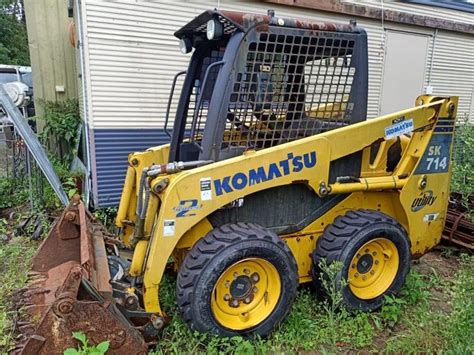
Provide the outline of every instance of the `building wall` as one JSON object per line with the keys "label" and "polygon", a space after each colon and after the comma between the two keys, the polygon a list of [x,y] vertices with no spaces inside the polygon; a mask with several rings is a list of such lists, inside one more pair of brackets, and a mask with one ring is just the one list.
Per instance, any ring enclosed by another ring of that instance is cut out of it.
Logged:
{"label": "building wall", "polygon": [[[84,33],[83,48],[86,64],[87,105],[86,110],[92,151],[93,178],[95,193],[95,203],[100,206],[116,205],[119,199],[127,162],[127,153],[168,142],[168,138],[164,132],[164,122],[169,92],[174,74],[186,68],[190,56],[180,54],[174,32],[204,10],[216,7],[217,2],[200,0],[176,1],[159,0],[152,2],[79,0]],[[368,117],[376,117],[380,111],[380,100],[383,89],[383,67],[385,51],[385,30],[393,30],[425,34],[430,37],[424,76],[426,84],[432,86],[434,94],[461,95],[460,116],[473,118],[472,92],[474,84],[473,63],[474,38],[457,33],[386,22],[383,27],[379,20],[357,19],[359,25],[367,29],[369,50],[369,88]],[[220,9],[262,13],[266,13],[268,8],[273,8],[278,16],[310,18],[314,20],[347,23],[349,18],[338,14],[319,12],[295,7],[267,4],[257,1],[239,1],[221,0]],[[442,9],[452,17],[453,10]],[[436,16],[436,9],[425,10]],[[170,117],[174,117],[175,99]],[[179,84],[174,97],[178,98]]]}
{"label": "building wall", "polygon": [[[70,21],[68,17],[67,0],[24,0],[25,7],[29,47],[33,78],[36,112],[42,114],[40,100],[57,101],[77,97],[77,89],[75,63],[75,51],[69,41],[68,28]],[[64,91],[59,88],[64,86]]]}

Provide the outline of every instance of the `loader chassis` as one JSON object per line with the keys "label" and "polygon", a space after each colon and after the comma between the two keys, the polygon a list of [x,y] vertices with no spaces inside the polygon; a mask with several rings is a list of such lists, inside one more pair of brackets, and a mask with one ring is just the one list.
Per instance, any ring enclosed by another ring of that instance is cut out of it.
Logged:
{"label": "loader chassis", "polygon": [[[110,301],[148,342],[168,320],[160,306],[159,289],[166,267],[172,265],[177,275],[177,303],[182,317],[191,329],[228,336],[252,334],[267,335],[288,314],[299,283],[313,282],[318,292],[323,293],[321,262],[340,261],[343,267],[337,277],[348,281],[342,290],[344,302],[349,309],[371,310],[381,306],[384,297],[400,290],[408,271],[410,258],[422,255],[439,242],[446,214],[453,134],[457,103],[457,97],[419,96],[412,108],[367,121],[367,40],[365,31],[354,25],[322,24],[293,19],[230,12],[206,11],[175,33],[184,51],[194,50],[183,82],[169,144],[130,154],[128,167],[116,221],[121,237],[105,239],[112,279],[113,297]],[[94,247],[97,263],[81,265],[93,271],[106,254]],[[134,252],[129,261],[122,259],[117,247],[124,246]]]}
{"label": "loader chassis", "polygon": [[[369,250],[381,248],[403,262],[384,263],[385,268],[397,271],[376,287],[390,293],[403,280],[408,268],[407,255],[421,255],[440,241],[448,195],[450,140],[457,102],[455,98],[419,97],[414,108],[366,121],[367,99],[367,41],[365,32],[356,26],[316,25],[275,18],[257,16],[209,12],[203,14],[175,34],[179,38],[199,42],[207,21],[216,19],[225,25],[224,37],[196,46],[183,84],[170,144],[130,155],[128,172],[117,219],[125,240],[136,246],[129,275],[143,281],[143,303],[146,311],[163,314],[159,304],[159,285],[169,257],[173,256],[175,271],[186,273],[190,251],[198,252],[198,243],[223,226],[241,225],[247,233],[255,225],[277,235],[285,242],[297,264],[297,278],[300,283],[314,280],[318,238],[324,235],[326,228],[348,212],[361,209],[378,212],[383,216],[363,215],[361,224],[374,217],[387,225],[394,221],[393,241],[366,242]],[[150,200],[139,241],[135,227],[123,221],[136,221],[136,198],[144,170],[153,165],[160,166],[160,173],[149,177]],[[246,332],[252,322],[239,319],[230,322],[225,315],[222,319],[224,326],[211,317],[207,321],[186,320],[192,329],[221,333]],[[217,303],[202,312],[231,314],[235,296],[226,293],[219,305],[218,282],[212,297]],[[205,165],[169,174],[163,166],[173,161],[194,162]],[[364,308],[376,307],[384,296],[382,292],[371,300],[359,302]],[[178,286],[178,303],[188,304],[185,293],[192,292]],[[360,286],[352,288],[362,298],[372,293]],[[367,263],[379,263],[375,256],[366,256]],[[427,166],[432,159],[438,159],[438,165]],[[248,307],[242,299],[236,308]],[[399,241],[401,234],[408,241],[406,245]],[[203,256],[190,254],[197,262]],[[207,266],[202,263],[200,272],[205,273]],[[193,312],[182,306],[182,314]]]}

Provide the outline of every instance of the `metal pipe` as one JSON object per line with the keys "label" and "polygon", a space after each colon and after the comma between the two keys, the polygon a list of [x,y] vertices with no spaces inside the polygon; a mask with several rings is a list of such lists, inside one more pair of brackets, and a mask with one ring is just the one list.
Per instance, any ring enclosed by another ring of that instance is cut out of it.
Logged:
{"label": "metal pipe", "polygon": [[181,162],[183,161],[177,162],[173,162],[165,164],[154,165],[149,167],[147,175],[150,177],[154,177],[161,174],[170,174],[175,173],[180,171],[205,165],[210,164],[214,162],[213,160],[196,160],[198,161]]}
{"label": "metal pipe", "polygon": [[337,183],[329,185],[328,190],[330,194],[341,194],[364,191],[388,190],[391,189],[399,189],[404,187],[407,181],[406,177],[404,178],[390,176],[388,177],[362,178],[361,177],[359,182],[349,183]]}
{"label": "metal pipe", "polygon": [[168,127],[169,115],[175,88],[177,80],[179,76],[187,73],[187,71],[179,71],[174,77],[172,84],[168,101],[167,109],[165,117],[164,129],[166,134],[171,138],[171,135],[168,130],[167,125]]}
{"label": "metal pipe", "polygon": [[198,114],[202,103],[204,92],[210,70],[212,68],[216,66],[225,64],[225,61],[221,60],[223,61],[218,61],[211,64],[207,67],[201,86],[201,88],[196,105],[190,134],[191,140],[193,142],[194,142],[194,138],[197,121]]}

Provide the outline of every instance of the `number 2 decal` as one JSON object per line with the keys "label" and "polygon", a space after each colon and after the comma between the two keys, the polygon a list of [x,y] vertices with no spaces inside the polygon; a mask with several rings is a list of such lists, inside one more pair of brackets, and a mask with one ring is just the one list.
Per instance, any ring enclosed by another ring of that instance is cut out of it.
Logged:
{"label": "number 2 decal", "polygon": [[173,208],[176,212],[176,216],[177,218],[184,217],[193,216],[196,214],[194,213],[190,213],[193,211],[199,209],[198,200],[194,199],[191,199],[187,200],[181,200],[178,207]]}

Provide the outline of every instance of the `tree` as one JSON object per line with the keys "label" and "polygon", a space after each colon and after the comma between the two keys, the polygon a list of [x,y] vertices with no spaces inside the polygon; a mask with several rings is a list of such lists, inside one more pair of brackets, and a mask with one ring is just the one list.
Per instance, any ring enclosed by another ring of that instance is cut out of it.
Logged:
{"label": "tree", "polygon": [[0,0],[0,64],[27,65],[30,63],[29,56],[28,40],[27,36],[25,16],[23,0]]}

